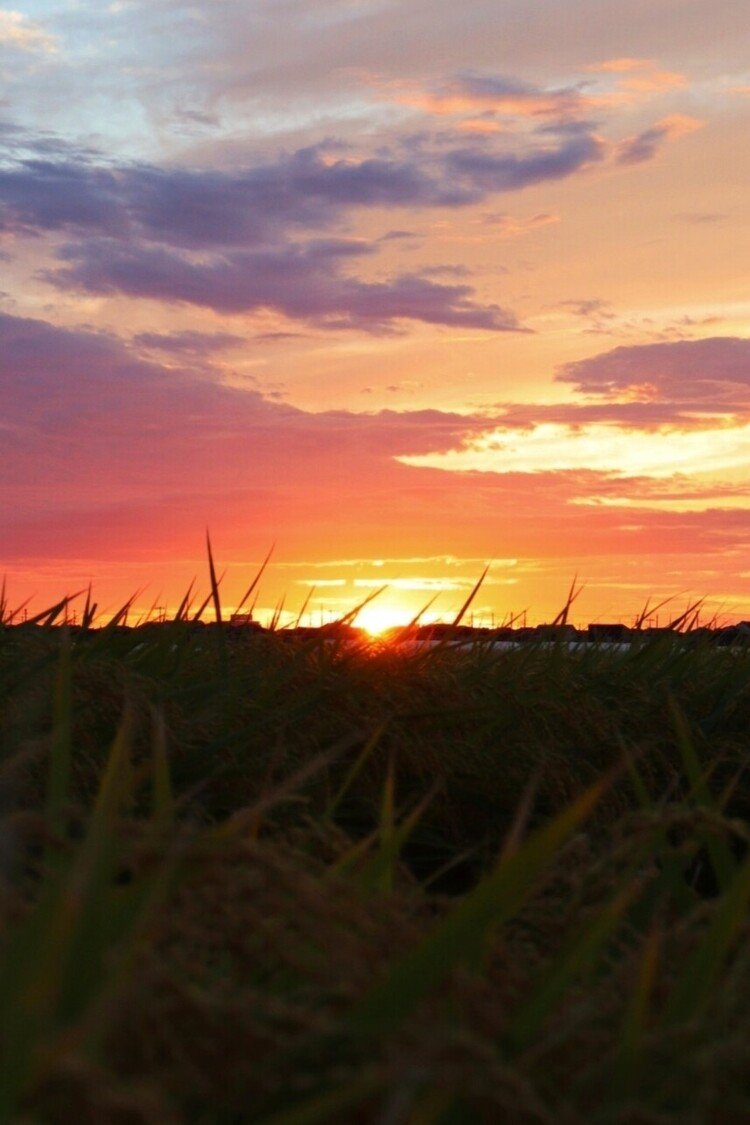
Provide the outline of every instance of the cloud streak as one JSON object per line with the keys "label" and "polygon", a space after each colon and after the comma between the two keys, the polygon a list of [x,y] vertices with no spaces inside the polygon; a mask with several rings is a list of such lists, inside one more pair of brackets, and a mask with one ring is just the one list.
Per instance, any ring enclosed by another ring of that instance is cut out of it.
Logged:
{"label": "cloud streak", "polygon": [[158,247],[123,247],[109,239],[79,243],[65,251],[72,265],[49,275],[51,280],[61,288],[78,288],[93,293],[118,293],[133,297],[195,305],[223,313],[234,313],[270,310],[329,329],[357,328],[374,333],[392,331],[402,321],[409,320],[438,325],[500,331],[522,331],[515,314],[495,304],[484,305],[474,299],[472,286],[441,284],[417,274],[403,274],[382,282],[364,282],[343,271],[344,263],[370,253],[370,248],[356,241],[332,240],[291,243],[271,249],[230,254],[201,261]]}
{"label": "cloud streak", "polygon": [[432,90],[411,89],[395,96],[397,100],[433,114],[444,115],[489,112],[517,117],[562,119],[579,115],[593,105],[579,88],[546,89],[512,77],[466,72]]}
{"label": "cloud streak", "polygon": [[690,134],[701,128],[703,123],[696,118],[685,115],[674,115],[664,119],[638,134],[620,143],[616,149],[616,158],[618,163],[627,165],[644,163],[654,158],[665,142],[672,138]]}

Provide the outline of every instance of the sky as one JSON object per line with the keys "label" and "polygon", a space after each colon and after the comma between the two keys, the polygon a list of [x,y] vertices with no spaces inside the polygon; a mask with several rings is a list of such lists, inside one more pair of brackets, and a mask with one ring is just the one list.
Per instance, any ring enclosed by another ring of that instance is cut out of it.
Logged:
{"label": "sky", "polygon": [[209,527],[229,611],[273,543],[256,610],[262,617],[284,601],[283,620],[294,620],[305,602],[315,621],[337,616],[385,585],[368,610],[372,626],[409,619],[434,598],[427,617],[454,614],[488,563],[489,573],[474,603],[477,620],[548,620],[560,609],[575,574],[584,587],[574,611],[581,621],[626,620],[665,598],[664,618],[703,597],[705,619],[750,619],[750,145],[750,34],[745,0],[383,0],[112,0],[30,0],[0,9],[0,559],[10,604],[39,607],[91,583],[104,612],[133,597],[136,610],[174,610],[192,579],[207,584],[205,534]]}

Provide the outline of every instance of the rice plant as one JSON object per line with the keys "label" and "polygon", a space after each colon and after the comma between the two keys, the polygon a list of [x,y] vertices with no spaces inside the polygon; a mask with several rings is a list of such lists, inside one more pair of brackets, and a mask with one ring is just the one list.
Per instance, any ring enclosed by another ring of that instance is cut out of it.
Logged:
{"label": "rice plant", "polygon": [[[402,1123],[689,1122],[750,1120],[750,733],[750,654],[664,635],[621,649],[530,644],[506,651],[489,644],[365,645],[335,632],[235,630],[222,623],[221,582],[209,545],[210,588],[205,604],[192,586],[173,620],[127,627],[130,600],[101,628],[91,590],[79,628],[64,625],[69,598],[23,622],[3,589],[0,634],[0,1120],[121,1122]],[[202,621],[210,603],[216,623]]]}

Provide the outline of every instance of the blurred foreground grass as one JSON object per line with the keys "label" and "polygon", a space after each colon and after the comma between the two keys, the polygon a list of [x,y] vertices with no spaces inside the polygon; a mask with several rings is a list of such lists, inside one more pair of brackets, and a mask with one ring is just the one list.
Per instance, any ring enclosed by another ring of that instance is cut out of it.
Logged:
{"label": "blurred foreground grass", "polygon": [[34,1122],[369,1123],[423,1125],[463,1123],[722,1122],[750,1121],[750,654],[659,638],[626,651],[533,646],[502,653],[485,646],[404,650],[202,625],[183,619],[136,629],[57,629],[53,615],[32,626],[0,627],[0,925],[0,1120]]}

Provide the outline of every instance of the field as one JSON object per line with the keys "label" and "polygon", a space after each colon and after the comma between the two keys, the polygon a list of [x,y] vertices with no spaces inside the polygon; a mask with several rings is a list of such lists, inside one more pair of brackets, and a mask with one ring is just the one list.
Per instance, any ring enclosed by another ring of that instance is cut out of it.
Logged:
{"label": "field", "polygon": [[59,628],[54,613],[34,624],[0,627],[0,761],[2,916],[0,1120],[25,1122],[376,1123],[398,1125],[732,1122],[750,1121],[750,654],[662,636],[621,651],[533,645],[501,653],[483,645],[403,648],[200,624],[183,612],[177,621],[139,627]]}

